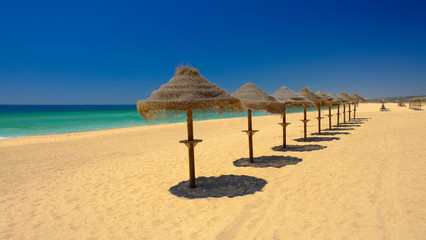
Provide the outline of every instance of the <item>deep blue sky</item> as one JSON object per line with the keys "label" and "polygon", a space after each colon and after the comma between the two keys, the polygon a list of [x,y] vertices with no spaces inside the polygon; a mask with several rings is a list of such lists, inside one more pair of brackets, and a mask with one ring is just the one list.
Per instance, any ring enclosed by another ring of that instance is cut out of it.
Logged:
{"label": "deep blue sky", "polygon": [[149,97],[151,92],[166,82],[173,76],[175,67],[184,62],[198,68],[203,76],[231,92],[250,80],[270,94],[283,85],[297,91],[308,85],[314,91],[358,93],[365,97],[401,96],[426,94],[426,1],[420,1],[273,1],[104,1],[14,1],[0,1],[0,104],[134,104],[137,100]]}

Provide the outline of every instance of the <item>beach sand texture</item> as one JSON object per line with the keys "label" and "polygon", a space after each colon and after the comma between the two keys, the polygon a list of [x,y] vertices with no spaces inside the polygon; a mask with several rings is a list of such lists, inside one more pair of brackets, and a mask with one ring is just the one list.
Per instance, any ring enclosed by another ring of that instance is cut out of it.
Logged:
{"label": "beach sand texture", "polygon": [[[222,119],[194,122],[194,137],[203,140],[195,149],[196,176],[244,175],[264,179],[267,183],[262,191],[238,197],[187,199],[170,194],[169,189],[188,178],[187,148],[178,141],[186,138],[186,123],[135,127],[88,132],[7,139],[0,141],[0,239],[424,239],[426,234],[426,151],[424,144],[426,133],[426,111],[415,111],[389,103],[385,104],[391,111],[379,112],[380,104],[366,103],[357,108],[358,123],[345,125],[341,131],[332,131],[318,139],[327,141],[300,142],[293,140],[303,137],[302,113],[288,114],[287,145],[309,145],[304,148],[324,148],[312,151],[275,151],[271,149],[282,144],[281,118],[277,115],[253,117],[253,128],[260,131],[254,135],[254,156],[266,159],[270,156],[287,156],[302,159],[280,168],[235,167],[233,161],[248,157],[247,134],[240,132],[247,128],[247,118]],[[317,132],[316,111],[308,113],[308,136]],[[328,127],[328,118],[321,121],[324,132]]]}

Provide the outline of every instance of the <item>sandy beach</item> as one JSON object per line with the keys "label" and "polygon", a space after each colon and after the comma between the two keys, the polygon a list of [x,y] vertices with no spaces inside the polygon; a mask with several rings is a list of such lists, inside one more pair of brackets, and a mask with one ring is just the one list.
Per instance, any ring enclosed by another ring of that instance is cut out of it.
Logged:
{"label": "sandy beach", "polygon": [[[290,146],[287,151],[277,151],[282,143],[282,128],[278,124],[281,120],[279,115],[253,117],[253,128],[260,131],[254,135],[254,156],[266,159],[276,156],[300,159],[282,167],[235,167],[233,161],[248,157],[247,134],[240,132],[247,128],[247,118],[222,119],[194,122],[194,136],[204,141],[195,148],[196,177],[218,177],[222,175],[247,176],[265,180],[266,184],[261,190],[245,196],[190,199],[173,195],[168,189],[188,179],[188,149],[178,141],[186,138],[186,123],[180,123],[54,135],[25,137],[0,140],[0,239],[406,239],[424,239],[426,234],[426,151],[424,144],[426,133],[426,111],[416,111],[391,103],[385,104],[391,111],[379,112],[380,104],[366,103],[357,108],[357,120],[341,127],[340,131],[323,131],[326,135],[309,142],[295,141],[303,136],[302,113],[288,114],[287,142]],[[317,130],[316,111],[308,113],[308,135],[315,138]],[[322,121],[322,129],[328,129],[328,119]]]}

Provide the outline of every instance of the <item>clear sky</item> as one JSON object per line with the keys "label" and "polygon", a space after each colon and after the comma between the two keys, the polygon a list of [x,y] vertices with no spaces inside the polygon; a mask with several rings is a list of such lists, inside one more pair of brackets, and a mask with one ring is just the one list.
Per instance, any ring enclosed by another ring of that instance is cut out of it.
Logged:
{"label": "clear sky", "polygon": [[203,76],[231,93],[246,82],[252,82],[271,94],[282,85],[296,91],[308,86],[314,91],[359,93],[363,97],[376,97],[418,95],[426,94],[426,1],[372,1],[317,1],[202,1],[104,1],[25,1],[0,1],[0,104],[134,104],[137,100],[149,97],[151,92],[168,81],[174,74],[174,69],[182,62],[198,68]]}

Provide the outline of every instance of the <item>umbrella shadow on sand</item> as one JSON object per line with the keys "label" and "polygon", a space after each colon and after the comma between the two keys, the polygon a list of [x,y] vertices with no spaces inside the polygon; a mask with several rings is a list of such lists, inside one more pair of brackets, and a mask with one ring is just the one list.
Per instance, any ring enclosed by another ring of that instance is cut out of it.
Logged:
{"label": "umbrella shadow on sand", "polygon": [[277,151],[285,152],[289,151],[300,152],[310,151],[321,150],[327,148],[327,146],[325,146],[314,144],[309,144],[305,145],[287,145],[286,148],[283,148],[283,145],[276,146],[271,148],[272,150]]}
{"label": "umbrella shadow on sand", "polygon": [[263,189],[263,188],[267,183],[267,181],[263,179],[244,175],[222,175],[218,177],[200,177],[196,178],[197,188],[188,188],[189,181],[184,181],[174,186],[169,189],[170,193],[179,197],[190,198],[188,199],[205,198],[213,197],[215,198],[228,197],[230,198],[252,194]]}
{"label": "umbrella shadow on sand", "polygon": [[345,123],[342,124],[346,124],[351,125],[352,124],[353,125],[360,124],[364,124],[364,121],[358,120],[360,121],[356,120],[353,120],[349,121]]}
{"label": "umbrella shadow on sand", "polygon": [[332,129],[324,129],[323,132],[338,131],[344,131],[355,130],[355,128],[342,127],[334,125]]}
{"label": "umbrella shadow on sand", "polygon": [[364,120],[354,119],[356,120],[350,120],[352,121],[348,123],[350,124],[363,124],[369,120]]}
{"label": "umbrella shadow on sand", "polygon": [[260,156],[262,157],[257,157],[253,159],[253,163],[250,163],[249,159],[247,158],[242,158],[237,160],[233,162],[234,166],[239,167],[251,167],[262,168],[271,167],[280,168],[289,165],[294,165],[302,161],[302,159],[300,158],[288,156]]}
{"label": "umbrella shadow on sand", "polygon": [[361,126],[360,123],[342,123],[344,124],[340,124],[339,126],[344,127],[360,127]]}
{"label": "umbrella shadow on sand", "polygon": [[347,135],[351,133],[347,132],[336,132],[338,131],[332,132],[325,132],[323,129],[323,132],[321,134],[315,133],[310,134],[313,136],[327,136],[342,135]]}
{"label": "umbrella shadow on sand", "polygon": [[340,140],[340,138],[338,137],[308,137],[306,140],[303,138],[294,139],[294,141],[301,142],[323,142],[327,141]]}

